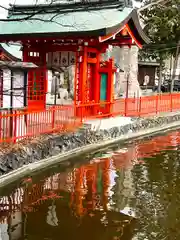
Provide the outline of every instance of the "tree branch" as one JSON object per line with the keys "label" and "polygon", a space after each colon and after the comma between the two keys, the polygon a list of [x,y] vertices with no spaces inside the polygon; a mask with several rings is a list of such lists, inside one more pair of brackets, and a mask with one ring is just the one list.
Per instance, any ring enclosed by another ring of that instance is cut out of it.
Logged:
{"label": "tree branch", "polygon": [[155,1],[148,4],[142,7],[137,10],[138,13],[142,12],[142,11],[147,9],[155,5],[157,5],[163,3],[164,6],[169,0],[165,1],[166,0],[159,0],[157,1],[155,3]]}
{"label": "tree branch", "polygon": [[[42,9],[38,10],[36,10],[33,12],[29,13],[22,11],[19,8],[18,11],[19,11],[21,15],[25,15],[26,16],[11,19],[11,18],[0,19],[0,22],[17,22],[31,20],[37,20],[47,22],[53,22],[66,27],[70,27],[70,25],[66,25],[59,23],[56,21],[53,20],[59,15],[63,13],[63,9],[66,9],[68,4],[62,4],[61,8],[57,13],[57,9],[55,10],[47,11],[44,7],[45,5],[43,5]],[[91,7],[97,4],[98,7],[100,3],[100,7],[103,1],[100,0],[96,2],[86,1],[81,0],[81,1],[77,3],[77,6],[75,4],[73,9],[72,12],[76,10],[76,7],[78,7],[83,5],[84,6],[83,10],[89,10],[89,7]],[[47,14],[45,13],[55,14],[49,19],[45,19],[47,20],[42,19],[36,15],[43,14]],[[7,11],[11,11],[13,14],[13,7],[16,7],[16,5],[10,5],[11,7],[11,9],[8,8],[3,6],[4,5],[0,5],[0,8],[2,8]],[[55,0],[50,0],[52,1],[48,4],[47,5],[46,3],[46,8],[50,7],[53,3],[57,3],[56,2]],[[38,0],[36,0],[36,4],[32,6],[35,10],[36,5],[38,8]],[[75,3],[77,2],[73,2]],[[86,4],[87,2],[87,6]]]}
{"label": "tree branch", "polygon": [[[22,21],[26,21],[32,19],[32,17],[33,17],[39,14],[46,13],[44,10],[45,9],[41,9],[38,11],[36,11],[32,13],[25,17],[21,18],[13,19],[6,18],[4,19],[0,19],[0,22],[9,22]],[[9,11],[9,8],[5,7],[2,5],[0,5],[0,8],[5,9],[3,10]],[[51,0],[51,1],[48,6],[50,7],[54,2],[54,0]],[[34,6],[35,7],[37,6],[38,2],[38,0],[36,0],[36,2]],[[42,21],[42,19],[38,18],[37,18],[33,20],[37,20]],[[21,11],[22,14],[26,14],[27,15],[27,13],[23,11]],[[10,5],[12,4],[9,5],[13,8],[14,5]]]}
{"label": "tree branch", "polygon": [[1,8],[5,10],[8,11],[9,9],[2,5],[0,5],[0,9]]}

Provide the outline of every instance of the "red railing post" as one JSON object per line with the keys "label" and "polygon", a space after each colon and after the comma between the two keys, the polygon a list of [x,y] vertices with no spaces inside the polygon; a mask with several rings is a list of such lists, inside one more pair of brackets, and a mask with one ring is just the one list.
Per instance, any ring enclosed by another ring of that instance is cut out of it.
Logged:
{"label": "red railing post", "polygon": [[53,106],[52,109],[52,130],[56,129],[55,128],[55,106]]}
{"label": "red railing post", "polygon": [[141,114],[141,107],[142,101],[142,97],[140,97],[139,100],[140,100],[139,103],[139,107],[138,111],[139,109],[139,114],[138,114],[140,118]]}
{"label": "red railing post", "polygon": [[74,110],[73,106],[53,106],[46,109],[42,111],[21,109],[22,110],[17,110],[9,109],[3,114],[1,114],[1,120],[0,124],[2,129],[1,130],[2,132],[0,138],[0,142],[10,142],[14,143],[17,142],[17,138],[19,140],[30,137],[35,137],[41,134],[53,132],[55,130],[63,131],[62,124],[67,131],[72,131],[76,127],[78,128],[81,124],[84,117],[85,117],[83,113],[84,109],[86,109],[86,106],[80,105],[80,113],[81,115],[76,118],[74,115]]}
{"label": "red railing post", "polygon": [[170,94],[170,110],[172,113],[173,109],[173,102],[172,99],[173,101],[172,96],[173,96],[171,92]]}
{"label": "red railing post", "polygon": [[113,117],[114,116],[113,109],[114,109],[113,105],[114,107],[114,101],[111,101],[109,107],[110,111],[109,109],[110,115],[108,116]]}
{"label": "red railing post", "polygon": [[13,136],[12,137],[13,143],[16,143],[17,138],[16,140],[17,126],[17,111],[15,110],[12,114],[13,122],[14,128],[12,125],[13,131]]}
{"label": "red railing post", "polygon": [[156,95],[156,115],[158,112],[158,107],[159,103],[158,105],[159,99],[159,95],[160,94]]}
{"label": "red railing post", "polygon": [[78,106],[78,110],[81,123],[83,123],[83,114],[84,108],[83,110],[84,106],[85,105],[81,104],[79,105]]}
{"label": "red railing post", "polygon": [[127,116],[128,106],[128,98],[126,96],[125,101],[125,109],[124,116],[126,117]]}

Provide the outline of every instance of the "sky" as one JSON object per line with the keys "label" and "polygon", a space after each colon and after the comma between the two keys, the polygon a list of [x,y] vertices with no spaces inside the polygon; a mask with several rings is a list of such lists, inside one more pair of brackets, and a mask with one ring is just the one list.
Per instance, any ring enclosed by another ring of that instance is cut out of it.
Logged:
{"label": "sky", "polygon": [[[12,4],[16,3],[14,4],[24,4],[22,5],[26,4],[30,4],[35,2],[36,0],[0,0],[0,5],[4,7],[8,7],[10,3]],[[7,16],[7,12],[1,8],[0,9],[0,18],[5,18]],[[38,1],[42,3],[46,1],[44,0],[38,0]]]}
{"label": "sky", "polygon": [[[0,5],[4,7],[8,8],[8,7],[10,3],[12,4],[16,3],[14,4],[24,4],[28,5],[26,4],[31,4],[36,2],[36,0],[0,0]],[[6,18],[7,14],[7,13],[4,9],[0,8],[0,19],[5,18]],[[37,0],[41,3],[43,3],[46,1],[44,0]]]}

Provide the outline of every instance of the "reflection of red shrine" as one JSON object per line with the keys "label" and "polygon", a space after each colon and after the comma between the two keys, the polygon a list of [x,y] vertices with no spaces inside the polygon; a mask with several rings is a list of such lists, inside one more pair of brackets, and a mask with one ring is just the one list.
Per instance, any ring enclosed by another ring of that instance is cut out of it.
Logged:
{"label": "reflection of red shrine", "polygon": [[[109,179],[109,175],[110,159],[106,158],[108,159],[103,159],[102,162],[90,164],[75,170],[75,190],[72,194],[71,199],[71,204],[76,206],[76,213],[80,216],[81,216],[87,213],[87,212],[95,210],[100,208],[100,204],[102,206],[104,210],[107,210],[108,196]],[[86,204],[85,206],[83,202],[87,203]]]}
{"label": "reflection of red shrine", "polygon": [[[49,189],[44,189],[43,194],[40,184],[34,185],[34,189],[29,189],[29,194],[26,194],[26,201],[27,205],[32,206],[37,210],[35,211],[27,211],[26,218],[26,234],[28,235],[33,233],[33,235],[45,238],[57,239],[57,236],[66,236],[66,239],[84,239],[85,236],[88,239],[114,239],[115,235],[120,236],[124,239],[131,239],[133,235],[133,228],[136,220],[122,213],[112,211],[108,209],[108,196],[110,159],[106,158],[99,162],[83,166],[74,170],[70,175],[66,172],[62,173],[56,175],[57,180],[49,178]],[[49,208],[54,201],[55,213],[50,219],[53,218],[53,222],[56,220],[52,217],[57,216],[57,226],[52,226],[46,222],[47,216],[50,212]],[[59,199],[55,197],[54,200],[50,199],[46,199],[42,196],[49,196],[48,191],[64,197]],[[68,189],[65,182],[68,181],[67,185],[71,185],[68,178],[71,174],[73,184],[73,188],[72,192],[65,190]],[[34,217],[39,224],[37,229],[35,226]],[[58,178],[62,180],[64,179],[64,184],[62,182],[58,184]],[[43,199],[37,203],[40,203],[33,205],[39,198]],[[65,181],[65,175],[68,176]],[[59,188],[60,185],[65,187]],[[28,203],[28,197],[30,201]]]}
{"label": "reflection of red shrine", "polygon": [[[103,207],[104,210],[107,210],[108,196],[110,160],[109,158],[105,159],[103,158],[101,162],[91,164],[83,166],[79,168],[75,168],[71,173],[64,172],[51,177],[46,181],[36,184],[31,184],[25,189],[24,198],[24,206],[28,206],[30,207],[38,205],[45,201],[49,199],[55,194],[54,197],[58,199],[58,193],[62,192],[66,193],[70,193],[70,205],[75,212],[77,216],[82,216],[88,212],[98,209],[100,207],[99,204]],[[71,176],[71,179],[68,178]]]}
{"label": "reflection of red shrine", "polygon": [[[59,239],[59,236],[66,236],[66,239],[95,239],[101,240],[119,239],[129,240],[133,238],[133,227],[136,222],[133,218],[121,213],[112,211],[108,209],[108,186],[110,186],[110,170],[114,164],[116,170],[126,167],[125,161],[132,160],[134,154],[131,150],[132,146],[123,152],[115,152],[112,158],[95,159],[91,164],[86,164],[79,168],[75,168],[72,172],[62,172],[48,178],[48,185],[46,180],[40,181],[36,184],[28,179],[27,184],[17,191],[17,196],[14,191],[12,196],[1,199],[1,210],[0,219],[2,223],[8,216],[10,229],[14,229],[14,226],[10,220],[13,219],[10,215],[13,211],[18,212],[22,209],[26,212],[24,220],[22,215],[22,220],[18,226],[22,224],[22,230],[19,235],[37,236],[41,239]],[[153,153],[167,149],[167,146],[178,146],[180,142],[180,135],[178,131],[164,136],[159,136],[151,140],[138,144],[137,158],[152,156]],[[46,220],[48,211],[53,201],[56,208],[56,215],[58,219],[58,225],[54,226],[47,224]],[[103,224],[104,215],[108,223]],[[53,194],[55,198],[51,198]],[[58,200],[57,196],[61,196]],[[119,177],[118,181],[122,180]],[[34,209],[37,211],[30,211]],[[23,197],[23,203],[21,202]],[[38,227],[36,226],[38,221]]]}
{"label": "reflection of red shrine", "polygon": [[81,110],[77,108],[76,114],[96,115],[100,112],[109,114],[111,112],[110,105],[103,104],[97,105],[100,101],[109,103],[113,103],[113,74],[116,70],[112,59],[108,59],[102,66],[101,61],[101,54],[105,53],[109,45],[116,46],[126,45],[130,46],[134,44],[141,48],[143,43],[148,41],[141,29],[136,11],[123,6],[121,1],[111,1],[105,2],[101,2],[94,2],[82,4],[83,3],[44,5],[14,6],[9,9],[9,19],[17,18],[22,19],[32,15],[30,20],[10,22],[5,22],[1,23],[0,41],[5,42],[13,41],[20,42],[23,46],[23,60],[27,62],[32,62],[39,66],[38,70],[29,73],[28,86],[28,107],[31,109],[36,107],[40,109],[45,108],[46,103],[47,81],[47,57],[49,52],[59,52],[70,51],[76,53],[75,86],[75,105],[84,104],[88,106],[94,104],[93,108]]}

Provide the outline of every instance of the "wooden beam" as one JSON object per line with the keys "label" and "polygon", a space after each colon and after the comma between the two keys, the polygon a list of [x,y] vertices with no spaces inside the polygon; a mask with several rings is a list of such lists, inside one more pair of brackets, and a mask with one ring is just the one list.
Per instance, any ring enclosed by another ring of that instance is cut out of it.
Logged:
{"label": "wooden beam", "polygon": [[126,38],[122,39],[113,39],[115,40],[111,39],[106,42],[110,45],[116,46],[127,45],[132,45],[132,39],[131,38],[125,39]]}
{"label": "wooden beam", "polygon": [[86,89],[87,85],[86,87],[87,79],[87,48],[85,45],[83,51],[83,61],[81,65],[82,66],[81,71],[81,76],[82,86],[82,90],[81,94],[82,96],[82,103],[86,103]]}
{"label": "wooden beam", "polygon": [[[113,43],[111,44],[115,46],[127,44],[128,45],[132,45],[134,41],[134,43],[140,48],[142,48],[142,47],[141,43],[137,40],[130,28],[128,24],[126,24],[121,28],[117,30],[117,31],[107,35],[108,36],[101,36],[99,37],[99,41],[100,43],[107,42],[110,44]],[[127,39],[127,33],[123,38],[123,36],[121,33],[120,35],[121,31],[126,32],[127,32],[131,39],[132,40]],[[119,35],[121,36],[118,36]]]}
{"label": "wooden beam", "polygon": [[46,52],[56,52],[60,51],[58,52],[65,51],[71,51],[76,52],[77,50],[77,46],[58,46],[58,45],[56,46],[44,44],[45,45],[35,45],[27,47],[25,47],[26,50],[30,52],[38,52],[43,49],[46,49]]}
{"label": "wooden beam", "polygon": [[114,32],[109,34],[105,36],[100,36],[99,39],[100,44],[101,43],[106,41],[112,38],[112,39],[116,37],[116,35],[122,31],[125,27],[126,26],[124,26],[120,28]]}
{"label": "wooden beam", "polygon": [[92,63],[93,64],[97,63],[97,59],[95,58],[87,58],[87,63]]}
{"label": "wooden beam", "polygon": [[142,45],[135,37],[130,28],[128,24],[125,25],[128,32],[132,39],[140,49],[142,49]]}

